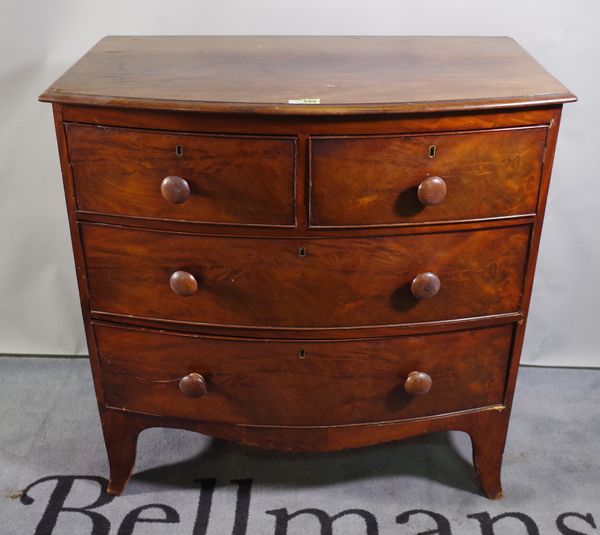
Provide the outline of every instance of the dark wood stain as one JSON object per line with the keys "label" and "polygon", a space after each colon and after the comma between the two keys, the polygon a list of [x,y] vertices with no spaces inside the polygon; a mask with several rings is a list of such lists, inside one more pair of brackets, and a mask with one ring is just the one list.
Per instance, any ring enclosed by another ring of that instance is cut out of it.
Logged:
{"label": "dark wood stain", "polygon": [[[201,324],[289,328],[366,326],[407,323],[490,315],[519,311],[530,226],[462,232],[448,232],[420,236],[309,239],[305,240],[242,238],[174,234],[86,224],[81,226],[93,311],[177,320]],[[434,297],[420,301],[411,292],[412,279],[424,272],[436,272],[442,287]],[[172,291],[169,282],[173,272],[188,271],[198,282],[198,290],[190,296],[180,297]],[[299,247],[304,247],[304,257],[299,254]]]}
{"label": "dark wood stain", "polygon": [[[105,388],[106,404],[115,408],[204,421],[259,425],[304,426],[337,425],[398,420],[502,404],[507,362],[509,358],[513,326],[505,325],[469,331],[366,340],[336,341],[274,341],[214,338],[191,335],[185,336],[103,326],[95,326]],[[415,399],[405,392],[404,383],[414,369],[430,374],[433,385],[428,393]],[[207,394],[199,398],[188,398],[180,392],[179,381],[191,373],[197,373],[206,379]],[[299,358],[301,348],[305,356]]]}
{"label": "dark wood stain", "polygon": [[[78,208],[85,211],[128,216],[204,222],[294,226],[294,178],[295,140],[244,136],[215,136],[154,132],[75,125],[66,125],[71,166],[74,174]],[[161,193],[161,183],[166,177],[174,175],[185,178],[191,191],[188,199],[178,204],[169,203]],[[177,146],[183,147],[181,157],[176,151]]]}
{"label": "dark wood stain", "polygon": [[[562,106],[576,98],[509,38],[454,37],[109,37],[101,42],[40,97],[52,103],[83,316],[95,388],[110,467],[109,493],[121,494],[133,470],[139,432],[157,426],[187,429],[248,445],[281,450],[322,451],[364,446],[447,429],[463,430],[472,438],[474,465],[486,496],[501,497],[500,471],[527,318]],[[288,99],[320,97],[322,104],[288,104]]]}
{"label": "dark wood stain", "polygon": [[[479,109],[521,106],[544,103],[555,104],[574,100],[574,96],[536,62],[513,40],[507,37],[296,37],[241,36],[235,37],[167,36],[111,36],[103,39],[41,96],[43,101],[151,109],[282,114],[338,114],[420,112]],[[319,105],[291,104],[287,102],[306,98],[320,98]]]}
{"label": "dark wood stain", "polygon": [[[311,226],[343,226],[384,225],[490,218],[502,216],[531,214],[535,212],[546,137],[546,127],[443,135],[392,137],[311,138]],[[418,199],[418,188],[426,178],[439,175],[448,187],[443,200],[433,206],[426,206]],[[430,146],[436,146],[435,157],[428,156]]]}

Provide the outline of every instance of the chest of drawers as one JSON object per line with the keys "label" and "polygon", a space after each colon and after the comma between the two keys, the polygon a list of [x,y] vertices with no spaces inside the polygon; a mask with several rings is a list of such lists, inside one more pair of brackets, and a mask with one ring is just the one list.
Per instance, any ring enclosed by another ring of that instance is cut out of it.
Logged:
{"label": "chest of drawers", "polygon": [[149,427],[177,427],[264,448],[301,451],[332,450],[373,444],[441,430],[463,430],[472,437],[475,466],[486,496],[501,495],[500,470],[523,338],[562,104],[576,99],[509,38],[354,37],[109,37],[101,41],[39,98],[53,105],[81,301],[95,387],[110,466],[109,493],[121,494],[133,470],[138,433]]}

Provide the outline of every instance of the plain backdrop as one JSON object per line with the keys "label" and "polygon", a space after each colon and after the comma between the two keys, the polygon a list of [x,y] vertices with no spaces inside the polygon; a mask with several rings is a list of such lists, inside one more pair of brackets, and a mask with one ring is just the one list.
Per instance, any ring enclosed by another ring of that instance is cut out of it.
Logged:
{"label": "plain backdrop", "polygon": [[543,1],[423,0],[409,2],[385,0],[259,0],[251,1],[65,0],[0,0],[0,354],[82,354],[86,352],[50,105],[37,102],[37,96],[99,39],[107,34],[436,35],[511,35],[581,100],[564,108],[523,356],[523,361],[531,364],[600,367],[600,224],[600,31],[600,3],[596,0]]}

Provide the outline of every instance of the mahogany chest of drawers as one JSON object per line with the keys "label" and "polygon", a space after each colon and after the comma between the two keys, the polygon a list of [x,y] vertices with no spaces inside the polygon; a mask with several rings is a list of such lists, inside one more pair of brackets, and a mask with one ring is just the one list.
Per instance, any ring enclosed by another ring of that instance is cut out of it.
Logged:
{"label": "mahogany chest of drawers", "polygon": [[475,466],[486,496],[501,495],[500,469],[523,338],[562,104],[576,99],[510,38],[438,37],[110,37],[102,40],[39,98],[53,105],[78,281],[95,388],[110,465],[110,493],[121,494],[133,469],[138,433],[155,426],[184,428],[250,445],[283,450],[330,450],[367,445],[447,429],[466,431],[472,438]]}

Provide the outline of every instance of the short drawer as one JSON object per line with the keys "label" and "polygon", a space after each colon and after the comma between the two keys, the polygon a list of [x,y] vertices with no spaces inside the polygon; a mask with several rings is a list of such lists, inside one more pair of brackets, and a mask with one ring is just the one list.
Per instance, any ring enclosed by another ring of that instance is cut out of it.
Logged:
{"label": "short drawer", "polygon": [[291,239],[208,236],[123,228],[92,224],[81,225],[92,311],[209,325],[267,328],[327,328],[390,325],[471,317],[519,311],[530,229],[528,225],[472,231],[445,232],[433,234],[356,238]]}
{"label": "short drawer", "polygon": [[[335,425],[399,420],[502,404],[513,329],[511,325],[448,333],[352,341],[262,341],[208,337],[95,325],[95,332],[100,355],[106,404],[120,409],[206,421],[261,425]],[[425,372],[431,379],[431,389],[424,395],[408,395],[405,384],[412,371]],[[206,392],[202,397],[190,397],[180,390],[180,382],[187,374],[199,374],[204,381]]]}
{"label": "short drawer", "polygon": [[71,124],[66,126],[70,162],[74,176],[78,210],[124,216],[223,224],[282,226],[294,226],[295,138],[186,134],[78,125]]}
{"label": "short drawer", "polygon": [[535,213],[547,131],[545,127],[526,128],[432,135],[414,135],[387,137],[313,137],[310,141],[311,160],[310,181],[310,224],[315,227],[346,227],[381,226],[494,218]]}

